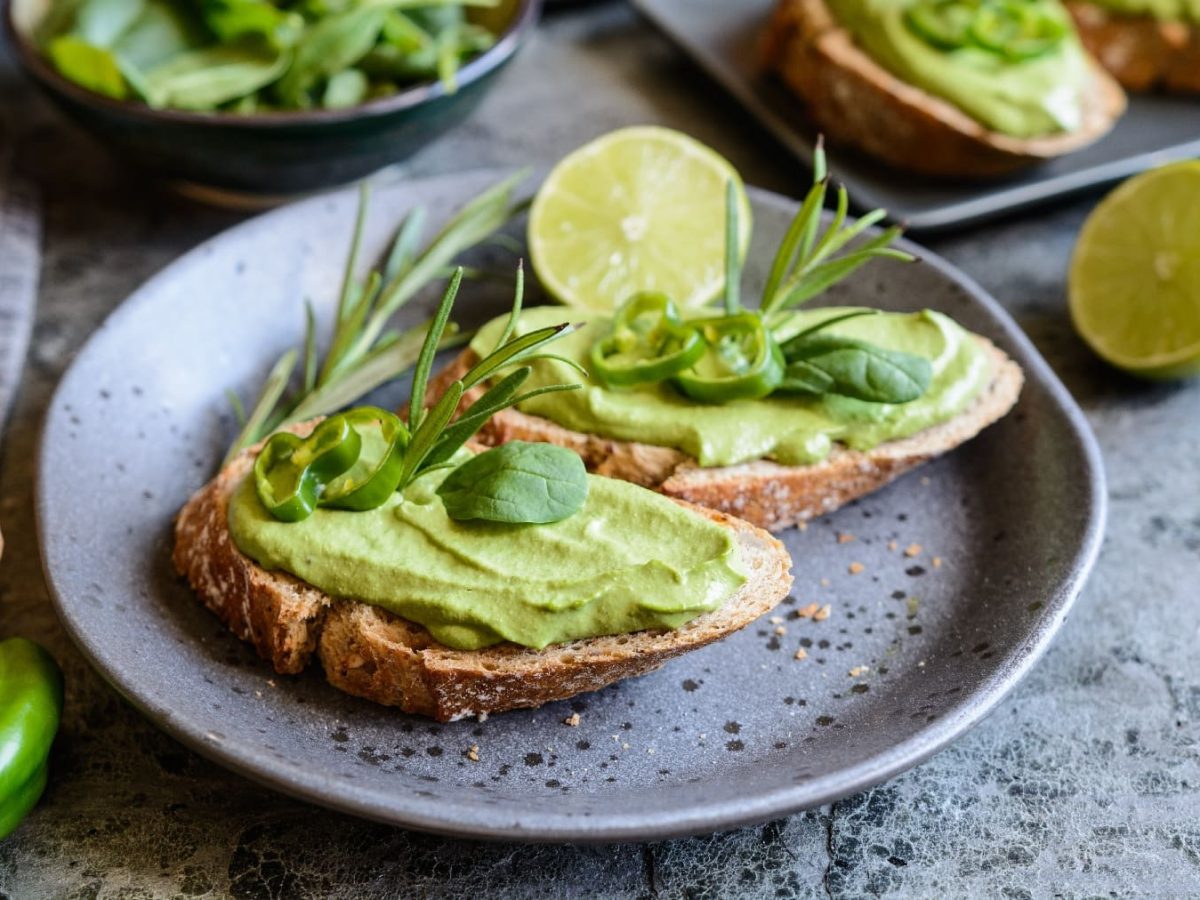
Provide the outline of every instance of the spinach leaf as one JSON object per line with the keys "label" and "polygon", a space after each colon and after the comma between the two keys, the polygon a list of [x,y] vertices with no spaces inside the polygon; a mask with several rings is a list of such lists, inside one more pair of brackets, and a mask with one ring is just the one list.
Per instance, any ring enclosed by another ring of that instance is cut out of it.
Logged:
{"label": "spinach leaf", "polygon": [[368,92],[370,85],[367,76],[359,69],[350,68],[331,76],[327,82],[322,99],[322,105],[327,108],[345,108],[357,105],[363,102]]}
{"label": "spinach leaf", "polygon": [[173,56],[200,46],[203,41],[203,27],[182,8],[167,0],[146,0],[141,13],[111,47],[123,64],[144,72],[166,61]]}
{"label": "spinach leaf", "polygon": [[[932,369],[928,360],[917,355],[885,349],[861,340],[824,334],[813,334],[793,338],[782,346],[788,363],[786,384],[794,384],[791,389],[820,393],[833,393],[869,402],[898,404],[912,401],[923,395],[928,388],[932,377]],[[832,384],[822,390],[813,390],[826,383],[822,375]]]}
{"label": "spinach leaf", "polygon": [[261,36],[280,48],[292,46],[299,38],[304,28],[304,19],[296,12],[286,12],[267,0],[201,0],[200,5],[204,21],[216,37],[222,41],[230,41],[247,36]]}
{"label": "spinach leaf", "polygon": [[142,0],[86,0],[79,7],[76,14],[74,31],[77,37],[96,47],[106,48],[114,44],[139,17],[144,7]]}
{"label": "spinach leaf", "polygon": [[477,520],[514,524],[544,524],[560,521],[578,512],[586,501],[588,486],[585,468],[578,454],[555,445],[514,441],[477,455],[452,472],[439,487],[438,492],[450,517],[458,521]]}
{"label": "spinach leaf", "polygon": [[296,47],[294,61],[277,87],[280,98],[287,104],[303,107],[311,104],[309,93],[320,80],[357,64],[375,46],[387,16],[387,10],[379,7],[365,6],[327,17],[308,29]]}
{"label": "spinach leaf", "polygon": [[289,57],[258,41],[244,41],[239,43],[211,46],[177,55],[145,74],[147,90],[160,97],[163,104],[183,109],[210,110],[230,101],[243,97],[275,81],[288,66]]}
{"label": "spinach leaf", "polygon": [[116,56],[108,50],[94,45],[72,35],[64,35],[53,40],[47,48],[49,58],[57,70],[65,77],[85,88],[116,99],[125,99],[130,93]]}

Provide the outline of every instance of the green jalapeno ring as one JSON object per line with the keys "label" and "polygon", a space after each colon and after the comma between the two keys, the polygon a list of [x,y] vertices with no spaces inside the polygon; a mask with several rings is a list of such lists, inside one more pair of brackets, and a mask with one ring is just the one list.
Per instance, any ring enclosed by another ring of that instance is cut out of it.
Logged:
{"label": "green jalapeno ring", "polygon": [[640,358],[629,352],[638,348],[631,348],[616,335],[597,341],[590,349],[591,370],[606,387],[626,387],[640,384],[662,382],[691,367],[703,356],[706,350],[705,341],[697,329],[684,325],[672,326],[668,337],[652,349],[656,355]]}
{"label": "green jalapeno ring", "polygon": [[286,522],[300,521],[311,515],[316,508],[326,486],[353,466],[361,453],[361,438],[344,415],[336,415],[322,421],[306,439],[289,432],[278,432],[269,439],[255,461],[254,474],[256,489],[261,501],[273,517]]}
{"label": "green jalapeno ring", "polygon": [[919,2],[905,11],[905,23],[920,37],[932,46],[945,50],[958,50],[971,42],[970,30],[971,25],[980,8],[980,4],[971,0],[935,0],[935,2]]}
{"label": "green jalapeno ring", "polygon": [[592,344],[589,355],[592,372],[607,387],[627,387],[640,384],[662,382],[694,365],[705,353],[705,343],[697,329],[682,321],[674,303],[664,294],[656,292],[640,292],[622,305],[615,315],[608,335]]}
{"label": "green jalapeno ring", "polygon": [[355,471],[355,465],[362,460],[362,451],[350,468],[327,486],[318,499],[318,506],[357,511],[371,510],[380,506],[396,491],[403,473],[404,453],[410,437],[409,433],[398,416],[388,411],[375,407],[359,407],[342,415],[361,438],[363,428],[379,427],[386,448],[379,459],[362,474]]}
{"label": "green jalapeno ring", "polygon": [[972,40],[984,48],[1015,62],[1036,58],[1052,50],[1068,34],[1068,27],[1062,19],[1053,15],[1051,9],[1042,3],[1013,0],[989,0],[973,18],[969,31]]}
{"label": "green jalapeno ring", "polygon": [[[677,375],[673,382],[684,395],[701,402],[716,403],[742,399],[760,399],[772,393],[782,382],[786,365],[782,351],[759,316],[751,311],[734,315],[702,320],[693,324],[704,334],[709,350],[696,366]],[[719,374],[699,370],[699,364],[711,357]]]}

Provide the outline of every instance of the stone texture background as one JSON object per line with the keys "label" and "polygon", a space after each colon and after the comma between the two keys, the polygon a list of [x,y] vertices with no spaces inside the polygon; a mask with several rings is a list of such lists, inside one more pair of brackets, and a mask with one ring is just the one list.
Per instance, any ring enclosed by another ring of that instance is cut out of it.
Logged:
{"label": "stone texture background", "polygon": [[[1200,559],[1200,384],[1154,386],[1135,382],[1100,365],[1073,334],[1065,309],[1064,276],[1075,236],[1095,197],[928,243],[977,278],[1010,309],[1084,407],[1101,440],[1110,478],[1111,516],[1103,553],[1088,588],[1046,659],[1000,709],[965,738],[915,771],[860,796],[764,826],[704,838],[612,847],[539,847],[449,841],[350,819],[280,797],[228,773],[181,748],[127,707],[83,662],[58,627],[46,596],[33,530],[33,463],[41,415],[54,384],[87,335],[141,280],[241,216],[202,208],[155,189],[52,114],[0,55],[0,140],[19,140],[21,159],[45,187],[46,241],[38,319],[23,386],[0,459],[0,521],[9,544],[0,575],[0,634],[23,633],[46,643],[66,667],[70,693],[51,786],[34,816],[0,847],[0,894],[6,897],[596,897],[1129,896],[1200,896]],[[796,195],[808,178],[758,127],[621,3],[592,3],[551,11],[537,36],[468,124],[410,161],[411,174],[430,174],[483,165],[549,162],[597,134],[625,124],[657,122],[685,129],[728,155],[749,182]]]}

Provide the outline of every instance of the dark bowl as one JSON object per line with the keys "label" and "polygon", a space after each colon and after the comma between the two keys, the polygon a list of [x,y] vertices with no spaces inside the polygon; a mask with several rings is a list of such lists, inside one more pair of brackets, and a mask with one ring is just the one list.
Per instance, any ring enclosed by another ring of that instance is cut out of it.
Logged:
{"label": "dark bowl", "polygon": [[497,8],[482,11],[498,37],[494,46],[465,64],[459,72],[457,92],[449,94],[440,83],[420,84],[389,97],[346,109],[267,113],[251,115],[191,112],[153,108],[139,103],[115,100],[86,90],[61,76],[39,51],[31,35],[48,4],[43,0],[9,0],[4,13],[6,32],[25,71],[69,117],[112,148],[120,157],[155,174],[215,197],[269,200],[345,184],[404,159],[467,117],[536,24],[542,0],[502,0]]}

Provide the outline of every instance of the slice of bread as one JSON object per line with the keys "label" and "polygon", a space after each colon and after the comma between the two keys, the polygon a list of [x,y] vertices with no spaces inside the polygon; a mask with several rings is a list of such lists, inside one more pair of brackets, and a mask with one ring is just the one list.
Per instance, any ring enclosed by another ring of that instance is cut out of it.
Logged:
{"label": "slice of bread", "polygon": [[[655,630],[572,641],[534,650],[507,643],[476,651],[456,650],[436,642],[425,628],[382,609],[350,599],[334,599],[288,573],[267,571],[239,551],[228,530],[228,502],[251,468],[256,447],[236,458],[190,499],[179,514],[175,529],[174,564],[204,602],[238,638],[248,642],[283,675],[302,672],[316,651],[330,684],[348,693],[442,721],[524,707],[534,707],[655,670],[667,660],[727,636],[774,608],[789,593],[791,561],[781,543],[763,531],[726,514],[693,507],[694,511],[735,532],[748,580],[723,606],[673,630]],[[306,434],[313,422],[294,430]]]}
{"label": "slice of bread", "polygon": [[1119,85],[1099,66],[1091,62],[1092,73],[1081,127],[1073,132],[1024,139],[992,131],[956,106],[892,75],[856,45],[849,31],[840,25],[824,0],[779,0],[765,36],[764,60],[806,104],[812,123],[832,141],[852,146],[901,169],[934,176],[968,178],[994,177],[1083,148],[1105,134],[1125,109],[1126,99]]}
{"label": "slice of bread", "polygon": [[[550,442],[576,451],[591,472],[637,483],[683,501],[734,515],[764,529],[779,531],[832,511],[851,500],[874,491],[913,468],[965,442],[1005,415],[1015,405],[1024,380],[1020,367],[986,339],[975,336],[987,349],[993,366],[990,382],[969,407],[952,419],[903,439],[887,442],[867,451],[856,451],[839,445],[822,461],[811,465],[787,466],[766,460],[731,466],[702,468],[695,459],[676,449],[605,438],[569,430],[546,419],[510,409],[495,415],[476,437],[483,444],[496,445],[513,440]],[[435,395],[472,365],[476,356],[468,349],[437,376],[429,392]],[[479,388],[463,398],[466,405],[478,395]]]}
{"label": "slice of bread", "polygon": [[1083,44],[1121,85],[1130,91],[1141,92],[1159,89],[1177,92],[1200,93],[1200,26],[1185,21],[1156,19],[1152,16],[1130,16],[1111,11],[1097,4],[1086,2],[1068,2],[1066,6],[1074,19]]}

